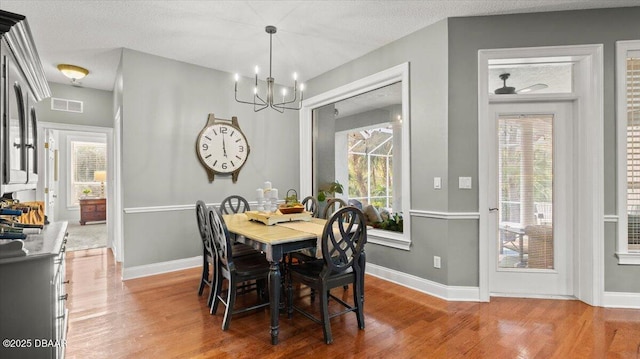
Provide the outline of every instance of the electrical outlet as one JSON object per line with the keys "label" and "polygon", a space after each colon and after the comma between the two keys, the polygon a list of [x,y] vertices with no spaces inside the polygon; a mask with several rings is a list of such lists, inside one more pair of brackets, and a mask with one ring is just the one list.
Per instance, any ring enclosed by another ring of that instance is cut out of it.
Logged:
{"label": "electrical outlet", "polygon": [[441,268],[441,257],[437,256],[434,256],[434,268],[439,268],[437,269]]}

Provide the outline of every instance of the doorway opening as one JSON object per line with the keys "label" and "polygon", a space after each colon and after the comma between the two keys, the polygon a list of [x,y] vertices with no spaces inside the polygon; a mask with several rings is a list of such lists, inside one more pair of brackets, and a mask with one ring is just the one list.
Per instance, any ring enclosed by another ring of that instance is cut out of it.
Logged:
{"label": "doorway opening", "polygon": [[[479,291],[481,300],[488,301],[492,295],[527,297],[576,298],[592,305],[600,305],[604,292],[604,264],[603,258],[604,226],[603,90],[602,86],[603,70],[602,45],[578,45],[572,46],[479,50],[478,62],[479,204],[480,221],[479,226]],[[520,118],[536,119],[537,123],[551,122],[552,150],[537,150],[552,153],[552,165],[546,169],[523,165],[522,159],[535,161],[536,153],[516,161],[517,167],[503,183],[497,179],[503,171],[498,168],[498,127],[501,120],[504,129],[513,131],[513,139],[505,138],[504,147],[521,147],[511,153],[505,150],[502,159],[536,147],[532,141],[544,140],[543,129],[527,133],[527,123]],[[518,257],[509,264],[498,260],[509,248],[499,248],[502,244],[511,245]],[[537,244],[546,243],[549,249],[534,255],[538,264],[532,263],[533,240]],[[551,170],[551,184],[539,173],[536,180],[534,172]],[[497,192],[500,185],[509,186],[509,180],[513,186],[510,191]],[[516,219],[516,223],[506,229],[507,219]],[[565,109],[541,108],[547,105],[565,107]],[[547,231],[531,232],[535,225]],[[537,194],[532,187],[542,185]],[[560,73],[564,76],[539,76]],[[530,171],[526,179],[521,171]],[[564,151],[566,157],[558,156]]]}
{"label": "doorway opening", "polygon": [[112,187],[109,180],[111,171],[112,129],[92,126],[83,126],[49,123],[40,123],[43,136],[43,152],[41,167],[44,171],[44,180],[37,185],[45,201],[45,212],[50,221],[68,221],[68,236],[66,251],[88,250],[107,247],[111,248],[110,233],[112,226],[108,217],[109,199]]}

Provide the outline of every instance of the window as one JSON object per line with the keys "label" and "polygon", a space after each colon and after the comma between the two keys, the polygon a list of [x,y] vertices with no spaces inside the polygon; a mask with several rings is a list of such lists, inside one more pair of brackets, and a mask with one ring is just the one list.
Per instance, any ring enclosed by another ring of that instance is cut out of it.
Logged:
{"label": "window", "polygon": [[384,208],[392,212],[393,200],[392,192],[393,176],[392,166],[393,154],[393,128],[389,125],[372,129],[365,129],[348,133],[348,170],[349,174],[348,191],[348,197],[359,201],[365,206],[369,204],[379,208]]}
{"label": "window", "polygon": [[[567,58],[555,57],[542,59],[527,59],[527,63],[522,63],[524,59],[509,59],[489,60],[488,85],[488,93],[493,94],[496,89],[506,86],[514,88],[515,93],[519,94],[534,93],[538,94],[545,93],[573,93],[574,62]],[[509,74],[505,81],[500,75]]]}
{"label": "window", "polygon": [[[339,87],[305,100],[300,113],[300,186],[302,195],[314,194],[331,182],[337,181],[344,186],[343,199],[348,197],[349,180],[348,161],[348,134],[356,131],[383,128],[390,124],[393,129],[393,159],[390,164],[392,173],[389,194],[392,198],[389,204],[395,214],[403,214],[403,228],[411,228],[409,170],[410,157],[409,132],[409,63],[404,63]],[[411,245],[410,230],[401,232],[374,228],[368,231],[368,242],[405,250],[409,250]]]}
{"label": "window", "polygon": [[616,252],[620,264],[640,264],[640,41],[618,41],[617,46],[617,61],[616,65],[617,77],[617,112],[618,134],[618,206],[619,235]]}
{"label": "window", "polygon": [[69,205],[74,206],[79,205],[79,199],[85,196],[97,197],[101,196],[101,189],[102,183],[95,180],[95,171],[106,171],[106,144],[102,142],[93,142],[86,140],[72,140],[70,142],[70,176]]}

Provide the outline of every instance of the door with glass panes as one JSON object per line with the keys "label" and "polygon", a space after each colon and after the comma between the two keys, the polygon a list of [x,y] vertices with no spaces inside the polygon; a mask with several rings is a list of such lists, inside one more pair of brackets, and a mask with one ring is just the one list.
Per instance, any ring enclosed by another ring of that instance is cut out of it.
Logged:
{"label": "door with glass panes", "polygon": [[489,279],[491,295],[505,295],[528,296],[544,295],[573,296],[573,213],[574,197],[572,189],[574,166],[572,150],[573,146],[573,118],[571,102],[544,102],[524,103],[499,103],[490,105],[490,118],[493,126],[490,147],[489,184],[489,201],[492,215],[490,220],[491,246],[489,253],[491,267]]}

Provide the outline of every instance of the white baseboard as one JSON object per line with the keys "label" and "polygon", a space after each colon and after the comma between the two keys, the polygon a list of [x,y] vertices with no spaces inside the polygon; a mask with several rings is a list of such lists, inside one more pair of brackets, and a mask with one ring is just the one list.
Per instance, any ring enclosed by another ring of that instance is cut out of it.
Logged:
{"label": "white baseboard", "polygon": [[605,292],[603,299],[603,307],[614,308],[623,308],[640,309],[640,293],[620,292]]}
{"label": "white baseboard", "polygon": [[480,301],[479,287],[448,286],[412,275],[377,265],[368,263],[366,265],[366,273],[374,276],[403,286],[449,301]]}
{"label": "white baseboard", "polygon": [[[371,263],[366,263],[366,273],[373,276],[410,288],[423,293],[449,301],[480,301],[479,287],[448,286],[409,274],[401,272]],[[202,265],[202,256],[196,256],[194,257],[127,268],[123,269],[123,280],[127,280],[192,268]],[[604,295],[603,307],[614,308],[623,308],[640,309],[640,293],[612,292],[605,292]],[[568,299],[566,298],[552,298],[555,299]]]}
{"label": "white baseboard", "polygon": [[186,269],[202,266],[202,256],[196,256],[194,257],[182,259],[131,267],[123,269],[122,279],[126,280],[143,277],[160,274]]}

